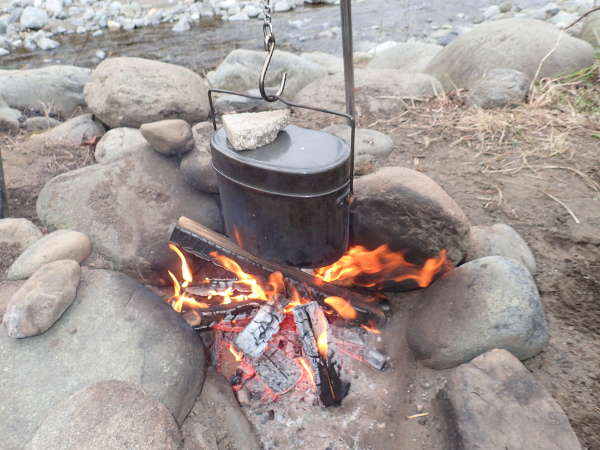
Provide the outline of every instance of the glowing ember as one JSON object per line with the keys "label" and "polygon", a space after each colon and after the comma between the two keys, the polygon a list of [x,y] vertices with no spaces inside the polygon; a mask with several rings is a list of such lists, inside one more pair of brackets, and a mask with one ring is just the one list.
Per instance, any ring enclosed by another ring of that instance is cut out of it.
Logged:
{"label": "glowing ember", "polygon": [[229,350],[234,357],[237,362],[241,362],[244,356],[244,354],[243,353],[236,350],[233,344],[230,344],[229,346]]}
{"label": "glowing ember", "polygon": [[315,271],[315,275],[326,282],[336,282],[342,284],[353,284],[368,287],[374,287],[386,281],[392,281],[399,282],[407,280],[413,280],[421,287],[427,287],[438,273],[442,270],[447,260],[447,251],[442,249],[437,257],[427,259],[422,267],[416,265],[407,261],[402,252],[394,252],[389,249],[388,245],[384,244],[374,250],[369,250],[362,246],[355,246],[351,248],[336,262],[328,266],[322,267]]}
{"label": "glowing ember", "polygon": [[304,358],[297,358],[296,361],[298,361],[300,365],[303,369],[307,376],[312,386],[316,385],[315,384],[314,377],[312,370],[307,362]]}

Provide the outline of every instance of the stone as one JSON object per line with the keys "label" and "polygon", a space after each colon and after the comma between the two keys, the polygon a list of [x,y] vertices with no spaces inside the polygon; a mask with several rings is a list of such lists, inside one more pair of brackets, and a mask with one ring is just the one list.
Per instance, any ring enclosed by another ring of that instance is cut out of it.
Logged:
{"label": "stone", "polygon": [[288,125],[290,115],[289,110],[268,111],[253,113],[227,114],[222,117],[223,126],[227,135],[229,143],[233,149],[238,151],[251,150],[264,146],[274,141],[278,135],[280,131]]}
{"label": "stone", "polygon": [[515,106],[525,102],[528,94],[531,81],[527,75],[517,70],[505,68],[497,68],[489,71],[478,81],[474,85],[468,96],[468,103],[476,105],[484,109],[502,108],[508,106]]}
{"label": "stone", "polygon": [[25,281],[21,280],[15,281],[7,281],[9,280],[0,282],[0,322],[3,317],[9,302],[12,297],[14,293],[18,291]]}
{"label": "stone", "polygon": [[80,279],[81,269],[77,261],[71,260],[59,260],[40,266],[12,297],[7,306],[3,319],[3,324],[7,331],[8,336],[14,338],[23,338],[40,335],[45,332],[59,319],[74,300]]}
{"label": "stone", "polygon": [[520,263],[526,267],[533,276],[536,272],[536,261],[529,247],[522,237],[509,225],[499,223],[491,226],[473,226],[470,231],[469,243],[465,260],[466,262],[487,256],[501,256],[512,259]]}
{"label": "stone", "polygon": [[[440,95],[444,92],[439,82],[430,75],[423,74],[405,73],[394,70],[355,69],[355,102],[360,113],[378,115],[404,109],[403,99],[426,99]],[[340,73],[316,80],[301,90],[294,98],[296,103],[311,105],[318,101],[319,107],[336,111],[345,111],[344,75]]]}
{"label": "stone", "polygon": [[433,58],[443,47],[439,45],[416,42],[406,42],[404,43],[399,43],[394,46],[376,52],[374,57],[369,63],[367,67],[370,69],[395,69],[400,70],[406,73],[422,73],[428,64]]}
{"label": "stone", "polygon": [[9,107],[4,103],[0,97],[0,131],[16,132],[19,130],[21,122],[23,118],[22,113],[18,110]]}
{"label": "stone", "polygon": [[509,0],[502,2],[499,6],[499,12],[502,13],[506,13],[512,10],[513,6],[513,4],[511,0]]}
{"label": "stone", "polygon": [[167,63],[139,58],[120,57],[106,59],[96,67],[84,92],[89,109],[103,122],[111,128],[124,127],[138,128],[143,124],[165,119],[177,118],[192,123],[206,120],[208,113],[207,87],[203,78],[186,68]]}
{"label": "stone", "polygon": [[579,18],[579,14],[570,13],[561,10],[548,21],[554,24],[557,28],[563,29],[575,22]]}
{"label": "stone", "polygon": [[[0,329],[0,358],[2,362],[2,381],[0,385],[0,432],[3,448],[10,450],[23,448],[43,422],[56,413],[57,405],[78,391],[94,383],[114,379],[136,384],[166,406],[180,425],[192,408],[201,388],[205,374],[204,346],[196,334],[169,305],[146,288],[121,273],[83,268],[76,299],[60,320],[43,335],[28,339],[16,340],[9,337]],[[139,422],[138,418],[137,414],[132,414],[133,419]],[[23,381],[23,374],[27,374],[27,383]],[[125,408],[128,402],[121,402]],[[131,448],[126,445],[119,448]]]}
{"label": "stone", "polygon": [[46,37],[42,37],[36,41],[37,46],[42,50],[49,50],[58,48],[61,44],[59,42],[52,39]]}
{"label": "stone", "polygon": [[203,122],[194,126],[192,130],[195,144],[193,150],[182,158],[180,165],[180,170],[186,182],[191,186],[201,192],[212,194],[218,194],[218,178],[211,161],[210,146],[210,140],[214,132],[213,127],[211,122]]}
{"label": "stone", "polygon": [[5,218],[0,220],[0,247],[9,246],[15,246],[16,250],[20,253],[44,236],[37,226],[27,219],[23,218]]}
{"label": "stone", "polygon": [[197,192],[185,182],[179,171],[177,158],[168,158],[154,151],[148,151],[124,156],[112,162],[85,167],[58,176],[48,182],[40,192],[37,202],[37,213],[41,221],[50,229],[67,226],[85,233],[94,241],[95,255],[101,257],[108,266],[138,276],[149,275],[151,280],[156,282],[156,274],[151,273],[153,267],[163,268],[172,255],[167,246],[172,226],[180,216],[184,215],[216,231],[222,231],[222,220],[215,197]]}
{"label": "stone", "polygon": [[181,433],[171,413],[161,402],[141,389],[138,385],[118,380],[108,380],[94,384],[83,389],[53,408],[33,437],[25,450],[43,450],[51,448],[55,450],[116,449],[180,450],[182,442]]}
{"label": "stone", "polygon": [[87,113],[70,119],[43,133],[34,135],[30,139],[33,141],[38,141],[46,145],[76,146],[81,146],[84,142],[96,137],[102,137],[106,131],[103,124],[95,120],[92,114]]}
{"label": "stone", "polygon": [[515,449],[580,450],[581,446],[565,414],[558,404],[543,386],[518,359],[505,350],[494,349],[450,371],[446,376],[447,382],[438,394],[434,402],[435,408],[444,422],[447,435],[448,448],[475,449]]}
{"label": "stone", "polygon": [[139,129],[124,127],[110,129],[100,140],[96,146],[94,155],[97,162],[101,164],[107,164],[128,155],[137,154],[153,150],[142,134]]}
{"label": "stone", "polygon": [[8,280],[18,280],[27,278],[44,265],[54,261],[66,259],[71,259],[81,263],[91,254],[92,248],[90,240],[85,234],[73,230],[61,229],[46,235],[29,246],[25,250],[13,263],[10,267],[7,273]]}
{"label": "stone", "polygon": [[333,74],[343,72],[343,59],[337,56],[328,53],[318,52],[312,52],[302,53],[300,56],[317,64],[326,69],[328,74]]}
{"label": "stone", "polygon": [[484,20],[489,20],[493,18],[501,13],[501,8],[497,5],[490,5],[490,6],[486,8],[483,10],[483,14]]}
{"label": "stone", "polygon": [[[205,440],[218,443],[218,448],[257,450],[262,448],[253,427],[242,410],[226,378],[210,369],[207,374],[201,393],[192,411],[184,423],[182,429],[187,445]],[[199,450],[207,447],[191,447]]]}
{"label": "stone", "polygon": [[586,42],[563,33],[552,25],[541,21],[526,19],[505,19],[486,23],[476,26],[470,31],[460,36],[436,55],[429,64],[425,71],[438,79],[446,90],[465,88],[470,89],[487,73],[496,68],[507,68],[517,70],[524,73],[531,79],[535,77],[541,62],[545,60],[537,76],[542,77],[554,77],[579,70],[594,63],[594,49]]}
{"label": "stone", "polygon": [[[362,164],[362,161],[375,162],[385,160],[393,150],[393,140],[388,136],[375,130],[357,128],[355,131],[355,164]],[[337,124],[324,128],[322,131],[335,135],[343,139],[349,146],[351,139],[351,130],[349,126]]]}
{"label": "stone", "polygon": [[187,153],[193,148],[194,144],[191,127],[186,121],[179,119],[170,119],[144,124],[140,128],[141,133],[154,150],[165,155],[175,155]]}
{"label": "stone", "polygon": [[31,117],[26,119],[23,125],[24,129],[31,132],[34,131],[44,131],[50,128],[57,127],[55,126],[60,125],[61,122],[51,117],[45,117],[38,116],[36,117]]}
{"label": "stone", "polygon": [[586,41],[590,44],[595,48],[600,47],[600,12],[595,12],[586,17],[583,22],[583,26],[579,36],[582,39]]}
{"label": "stone", "polygon": [[203,193],[218,194],[218,178],[211,161],[211,154],[196,148],[182,158],[180,166],[180,170],[186,182],[195,189]]}
{"label": "stone", "polygon": [[[257,87],[257,76],[260,72],[264,63],[265,57],[264,51],[237,49],[230,53],[214,72],[209,73],[207,77],[212,87],[241,92]],[[287,82],[283,96],[290,99],[305,86],[314,81],[322,78],[327,75],[327,70],[314,62],[289,52],[278,50],[270,65],[265,86],[278,88],[283,72],[287,72]]]}
{"label": "stone", "polygon": [[543,349],[549,338],[542,304],[534,281],[527,268],[514,260],[499,256],[489,256],[465,263],[436,281],[423,292],[423,298],[413,313],[407,333],[409,343],[417,358],[430,368],[439,369],[454,367],[494,348],[506,349],[522,360],[535,356]]}
{"label": "stone", "polygon": [[427,258],[436,257],[444,248],[448,253],[448,259],[455,264],[462,260],[466,251],[470,226],[469,221],[460,207],[437,183],[421,172],[401,167],[387,167],[355,180],[354,187],[354,199],[351,205],[351,240],[353,244],[360,244],[372,250],[386,243],[393,251],[404,251],[407,260],[421,265]]}
{"label": "stone", "polygon": [[16,70],[0,70],[0,95],[10,107],[25,111],[34,111],[45,115],[55,113],[63,117],[71,117],[77,108],[85,106],[83,95],[83,88],[88,81],[91,73],[90,69],[72,66],[48,66],[38,69]]}
{"label": "stone", "polygon": [[45,6],[46,10],[50,13],[51,16],[56,17],[61,17],[64,13],[64,5],[63,0],[46,0],[45,2]]}
{"label": "stone", "polygon": [[24,28],[34,29],[35,30],[40,29],[46,26],[49,20],[48,16],[45,10],[35,7],[31,6],[27,6],[23,11],[20,17],[20,25]]}
{"label": "stone", "polygon": [[172,32],[173,31],[177,33],[185,32],[191,30],[191,26],[189,22],[189,18],[186,16],[182,16],[179,20],[172,28]]}

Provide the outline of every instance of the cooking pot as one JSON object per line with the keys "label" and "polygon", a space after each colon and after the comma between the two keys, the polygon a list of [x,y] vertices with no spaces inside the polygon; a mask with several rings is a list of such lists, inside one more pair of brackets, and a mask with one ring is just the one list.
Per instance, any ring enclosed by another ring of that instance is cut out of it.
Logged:
{"label": "cooking pot", "polygon": [[224,128],[217,129],[211,93],[217,92],[259,99],[253,96],[219,89],[210,89],[209,97],[215,131],[210,143],[213,168],[217,172],[220,198],[226,233],[247,251],[262,257],[298,267],[317,267],[333,263],[340,258],[347,249],[349,234],[349,206],[353,180],[354,132],[354,121],[352,117],[342,113],[294,104],[282,99],[278,100],[289,106],[338,115],[348,119],[352,128],[350,145],[337,136],[325,132],[289,125],[280,132],[274,142],[253,150],[237,151],[233,149],[227,139]]}

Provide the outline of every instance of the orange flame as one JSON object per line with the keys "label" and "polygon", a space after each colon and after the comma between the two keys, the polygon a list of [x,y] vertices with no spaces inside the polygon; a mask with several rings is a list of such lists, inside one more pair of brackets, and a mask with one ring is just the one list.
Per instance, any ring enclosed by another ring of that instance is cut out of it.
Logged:
{"label": "orange flame", "polygon": [[181,262],[181,267],[183,280],[182,287],[187,287],[193,280],[192,274],[185,257],[178,247],[173,244],[169,243],[169,248],[177,254]]}
{"label": "orange flame", "polygon": [[303,358],[297,358],[297,360],[300,364],[307,376],[313,386],[315,385],[314,377],[313,372],[306,360]]}
{"label": "orange flame", "polygon": [[229,346],[229,350],[234,357],[236,362],[241,362],[244,356],[244,354],[243,353],[236,350],[233,344],[230,344]]}
{"label": "orange flame", "polygon": [[319,353],[320,354],[322,358],[327,359],[328,353],[328,343],[327,330],[325,329],[317,338],[317,346]]}
{"label": "orange flame", "polygon": [[385,281],[392,281],[399,282],[412,279],[421,287],[427,287],[433,280],[436,274],[442,270],[447,260],[447,250],[441,250],[438,256],[426,260],[422,268],[407,261],[403,253],[391,251],[386,243],[371,251],[360,245],[352,247],[336,262],[330,265],[316,269],[315,276],[327,282],[342,282],[346,284],[354,284],[369,287],[374,287]]}
{"label": "orange flame", "polygon": [[334,296],[325,298],[324,302],[329,305],[343,318],[353,320],[351,319],[356,319],[358,315],[357,312],[351,304],[346,299],[339,297]]}

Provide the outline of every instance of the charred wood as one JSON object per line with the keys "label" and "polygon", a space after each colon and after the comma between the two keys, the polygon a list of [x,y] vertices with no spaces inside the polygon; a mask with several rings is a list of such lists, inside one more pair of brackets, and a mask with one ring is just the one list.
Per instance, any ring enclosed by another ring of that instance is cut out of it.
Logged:
{"label": "charred wood", "polygon": [[320,306],[315,301],[295,307],[293,313],[298,333],[302,342],[305,356],[313,372],[314,381],[322,404],[326,406],[340,405],[343,398],[347,395],[350,384],[343,381],[340,376],[340,366],[335,353],[335,346],[327,344],[327,353],[323,355],[319,352],[318,340],[323,334],[327,335],[327,320]]}
{"label": "charred wood", "polygon": [[254,317],[241,333],[236,337],[234,342],[236,347],[248,357],[255,359],[261,356],[264,352],[270,339],[279,331],[279,326],[284,318],[283,312],[277,308],[274,304],[268,303],[263,304]]}

